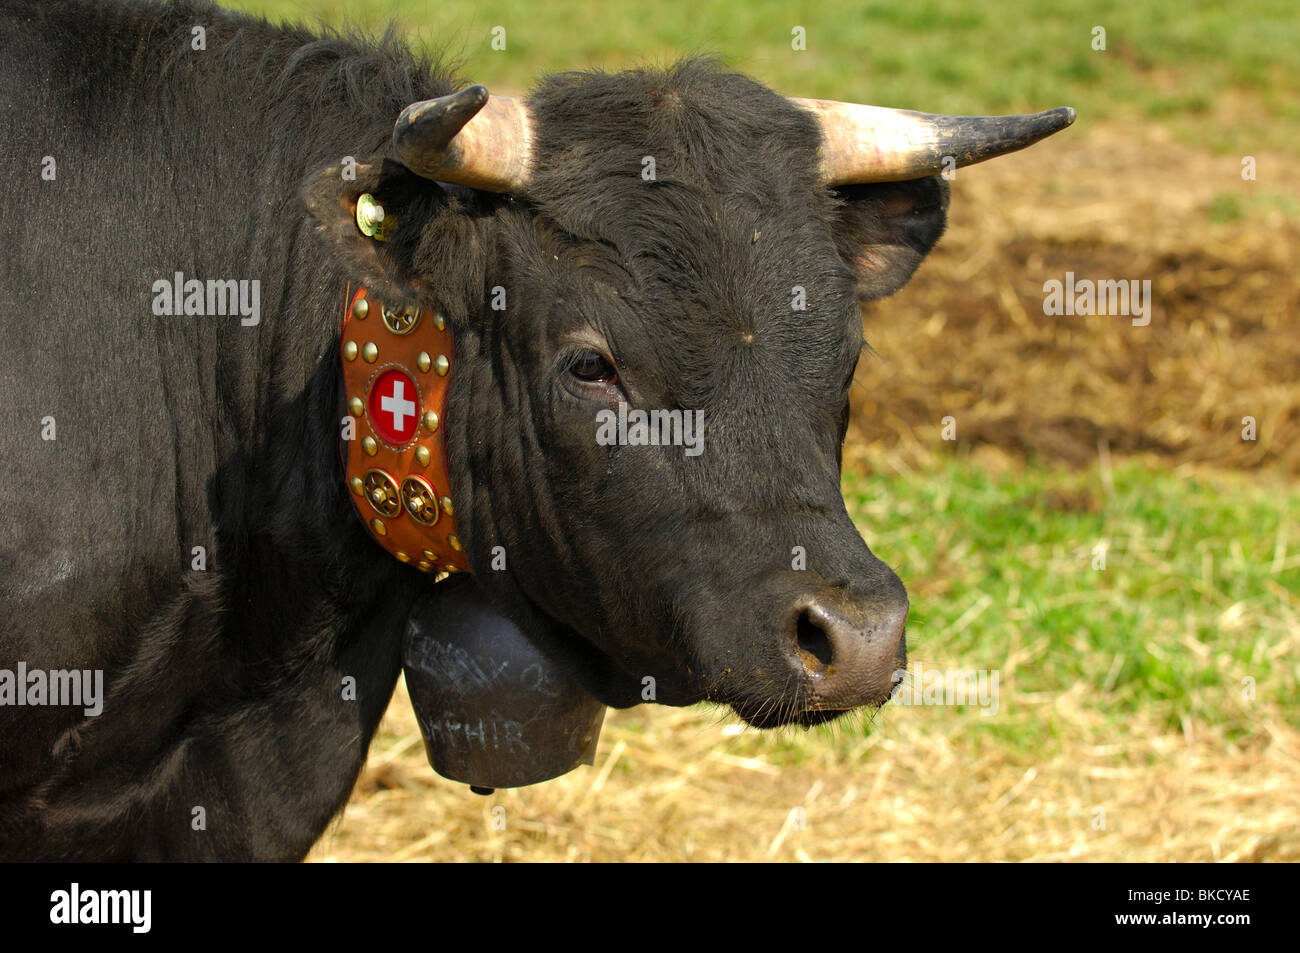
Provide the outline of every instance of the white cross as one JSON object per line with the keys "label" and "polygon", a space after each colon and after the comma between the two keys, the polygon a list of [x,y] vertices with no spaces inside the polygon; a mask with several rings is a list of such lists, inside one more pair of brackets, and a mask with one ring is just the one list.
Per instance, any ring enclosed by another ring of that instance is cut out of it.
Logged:
{"label": "white cross", "polygon": [[393,392],[391,396],[382,396],[381,401],[381,408],[393,416],[395,429],[400,433],[405,429],[403,419],[407,415],[415,417],[416,407],[414,402],[404,399],[404,382],[396,379],[393,383]]}

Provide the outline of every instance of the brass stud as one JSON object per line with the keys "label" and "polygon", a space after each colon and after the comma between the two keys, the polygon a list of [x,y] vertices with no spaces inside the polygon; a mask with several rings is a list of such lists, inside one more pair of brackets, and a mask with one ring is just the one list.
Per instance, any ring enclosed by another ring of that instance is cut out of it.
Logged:
{"label": "brass stud", "polygon": [[462,551],[462,546],[457,536],[453,534],[447,536],[447,542],[455,551]]}
{"label": "brass stud", "polygon": [[365,454],[369,456],[376,456],[378,449],[378,445],[373,437],[367,436],[362,439],[362,448]]}
{"label": "brass stud", "polygon": [[386,536],[388,531],[386,526],[378,516],[371,519],[370,524],[373,532],[378,536]]}
{"label": "brass stud", "polygon": [[348,403],[350,413],[355,418],[360,418],[364,412],[364,402],[358,397],[351,397]]}
{"label": "brass stud", "polygon": [[429,467],[431,456],[429,449],[424,446],[417,446],[415,453],[415,457],[418,464],[422,467]]}
{"label": "brass stud", "polygon": [[356,358],[358,351],[358,347],[355,341],[348,341],[344,343],[342,352],[345,360],[351,361]]}
{"label": "brass stud", "polygon": [[439,376],[446,376],[450,368],[450,361],[446,356],[440,354],[435,360],[433,365],[436,372]]}
{"label": "brass stud", "polygon": [[397,483],[391,476],[381,469],[373,468],[366,471],[363,481],[367,499],[376,512],[390,519],[400,515],[402,506]]}
{"label": "brass stud", "polygon": [[368,316],[369,307],[367,299],[363,297],[356,300],[353,304],[352,309],[352,313],[354,317],[360,320],[364,320]]}
{"label": "brass stud", "polygon": [[449,563],[444,565],[444,570],[449,574],[454,574],[462,571],[456,566]]}
{"label": "brass stud", "polygon": [[445,331],[446,327],[445,317],[443,315],[440,311],[436,311],[434,317],[434,325],[439,332]]}
{"label": "brass stud", "polygon": [[374,363],[378,356],[378,350],[376,345],[372,342],[367,342],[362,349],[362,357],[365,362],[370,363]]}
{"label": "brass stud", "polygon": [[433,411],[428,411],[423,414],[422,421],[423,425],[428,432],[433,433],[437,431],[439,424],[438,414]]}
{"label": "brass stud", "polygon": [[428,372],[432,364],[432,360],[428,352],[421,351],[417,357],[417,366],[421,372]]}
{"label": "brass stud", "polygon": [[359,477],[352,477],[349,483],[352,490],[357,496],[364,496],[364,485],[362,479]]}
{"label": "brass stud", "polygon": [[421,570],[425,572],[429,572],[433,568],[432,564],[427,561],[421,561],[417,563],[417,567]]}
{"label": "brass stud", "polygon": [[430,550],[426,549],[422,551],[423,558],[428,561],[436,561],[438,557],[436,553]]}
{"label": "brass stud", "polygon": [[454,515],[453,508],[453,504],[451,498],[445,495],[441,497],[440,503],[443,512],[450,516]]}
{"label": "brass stud", "polygon": [[410,557],[405,553],[401,551],[394,552],[394,556],[401,562],[406,563],[410,561]]}

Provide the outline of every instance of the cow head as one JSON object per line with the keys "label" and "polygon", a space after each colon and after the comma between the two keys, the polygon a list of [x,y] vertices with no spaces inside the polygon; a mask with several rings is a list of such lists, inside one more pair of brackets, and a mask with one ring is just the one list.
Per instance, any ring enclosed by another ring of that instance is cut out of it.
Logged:
{"label": "cow head", "polygon": [[[1069,110],[1009,118],[938,117],[836,103],[790,100],[707,63],[689,62],[670,70],[553,76],[526,101],[489,99],[481,87],[409,106],[396,123],[392,153],[362,164],[351,179],[332,166],[307,183],[305,199],[360,283],[443,310],[453,325],[457,352],[446,437],[458,523],[478,583],[545,651],[606,704],[724,702],[757,726],[826,721],[851,708],[884,703],[905,660],[906,593],[897,575],[868,549],[846,512],[840,490],[840,454],[862,341],[859,301],[890,295],[906,281],[943,231],[949,190],[937,172],[1020,148],[1069,123]],[[635,411],[681,411],[683,445],[632,445],[599,439],[602,427]],[[374,242],[356,231],[353,206],[368,191],[398,220],[389,242]]]}

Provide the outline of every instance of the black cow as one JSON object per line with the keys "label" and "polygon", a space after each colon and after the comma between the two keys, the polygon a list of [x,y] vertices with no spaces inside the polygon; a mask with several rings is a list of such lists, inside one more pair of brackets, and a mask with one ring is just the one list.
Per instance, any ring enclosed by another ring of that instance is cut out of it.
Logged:
{"label": "black cow", "polygon": [[[1020,147],[1070,121],[1065,111],[1007,120],[949,119],[787,99],[705,60],[621,74],[575,73],[545,78],[526,102],[492,100],[388,38],[377,42],[275,26],[202,3],[0,0],[0,93],[4,107],[3,377],[0,670],[102,670],[102,707],[0,704],[0,858],[301,858],[347,799],[399,673],[402,624],[434,580],[382,552],[354,512],[340,464],[340,320],[349,287],[441,310],[451,325],[457,356],[444,432],[460,535],[477,585],[564,670],[607,705],[636,705],[650,675],[660,703],[723,702],[754,725],[814,724],[887,699],[904,654],[905,589],[854,530],[839,492],[840,453],[861,341],[859,301],[888,295],[905,282],[943,231],[948,194],[942,159],[962,164]],[[603,446],[594,439],[596,412],[619,405],[703,411],[705,448]],[[175,275],[260,282],[256,304],[233,316],[158,316],[155,284]],[[397,222],[387,243],[361,233],[353,212],[362,193],[373,195]],[[494,546],[509,556],[505,572],[490,568]]]}

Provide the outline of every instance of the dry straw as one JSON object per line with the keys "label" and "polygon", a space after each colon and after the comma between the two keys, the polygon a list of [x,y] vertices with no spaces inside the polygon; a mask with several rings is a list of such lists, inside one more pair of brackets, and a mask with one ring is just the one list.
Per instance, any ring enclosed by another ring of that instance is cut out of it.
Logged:
{"label": "dry straw", "polygon": [[594,767],[584,767],[553,782],[483,798],[436,776],[426,763],[413,713],[401,686],[349,807],[311,854],[316,861],[865,861],[1072,860],[1215,861],[1300,860],[1300,736],[1274,715],[1263,714],[1258,740],[1243,748],[1208,725],[1188,723],[1180,735],[1159,731],[1153,718],[1130,721],[1122,737],[1092,708],[1082,686],[1057,698],[1010,698],[1009,718],[1054,719],[1062,742],[1051,750],[1012,754],[979,732],[980,714],[935,708],[885,709],[871,737],[829,745],[815,733],[736,734],[719,710],[646,708],[610,713]]}

